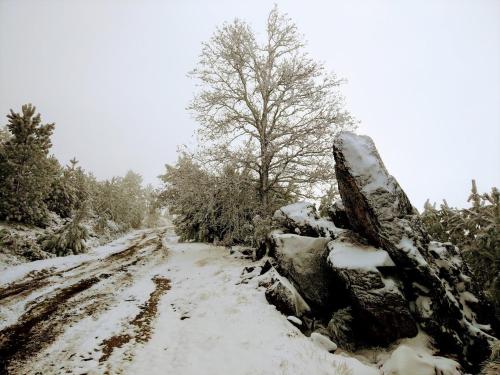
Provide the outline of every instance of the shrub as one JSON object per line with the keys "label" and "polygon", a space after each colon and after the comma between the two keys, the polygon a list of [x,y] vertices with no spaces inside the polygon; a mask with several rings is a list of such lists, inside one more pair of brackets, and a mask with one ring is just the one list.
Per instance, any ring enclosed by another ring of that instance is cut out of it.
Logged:
{"label": "shrub", "polygon": [[73,219],[63,226],[60,230],[44,239],[42,245],[45,251],[61,256],[73,254],[79,254],[85,252],[86,248],[85,242],[89,237],[89,233],[87,229],[81,222],[84,217],[83,210],[82,210],[77,213]]}

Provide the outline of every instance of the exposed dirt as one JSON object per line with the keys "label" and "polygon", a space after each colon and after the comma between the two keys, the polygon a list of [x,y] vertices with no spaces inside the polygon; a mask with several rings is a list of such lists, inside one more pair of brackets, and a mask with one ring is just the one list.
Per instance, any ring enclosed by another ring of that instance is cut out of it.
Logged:
{"label": "exposed dirt", "polygon": [[[75,284],[63,289],[56,295],[46,299],[30,308],[26,313],[24,313],[16,324],[0,331],[0,373],[8,373],[8,363],[14,358],[21,361],[39,350],[44,346],[50,343],[56,334],[56,326],[47,326],[44,322],[49,319],[55,314],[63,314],[65,310],[67,300],[79,293],[91,287],[100,281],[101,277],[94,277],[82,280]],[[36,336],[44,340],[34,340],[35,331],[39,331]]]}
{"label": "exposed dirt", "polygon": [[139,314],[129,323],[133,328],[133,334],[126,333],[124,334],[115,335],[107,339],[102,342],[103,348],[102,350],[103,354],[99,360],[99,362],[105,362],[110,356],[115,348],[119,348],[132,340],[141,343],[147,342],[151,336],[151,322],[156,317],[159,299],[166,291],[170,289],[170,280],[156,276],[153,280],[156,286],[154,291],[150,295],[146,303],[142,305]]}

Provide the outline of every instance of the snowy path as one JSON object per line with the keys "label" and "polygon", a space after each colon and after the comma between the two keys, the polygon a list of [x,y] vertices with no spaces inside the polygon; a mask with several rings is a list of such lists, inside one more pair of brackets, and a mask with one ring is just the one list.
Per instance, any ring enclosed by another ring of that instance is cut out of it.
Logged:
{"label": "snowy path", "polygon": [[178,244],[171,230],[143,230],[87,255],[42,261],[14,267],[0,276],[0,373],[19,374],[174,374],[178,375],[199,374],[379,374],[377,370],[363,365],[353,358],[330,354],[304,336],[265,300],[263,289],[258,288],[255,279],[242,284],[241,271],[252,261],[228,255],[227,249],[201,244]]}

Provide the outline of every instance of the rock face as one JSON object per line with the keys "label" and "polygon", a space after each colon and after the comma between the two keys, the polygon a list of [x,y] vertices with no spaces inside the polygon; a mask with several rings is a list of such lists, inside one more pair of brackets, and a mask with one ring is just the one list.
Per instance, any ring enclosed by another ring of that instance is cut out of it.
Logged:
{"label": "rock face", "polygon": [[331,307],[334,297],[333,292],[331,275],[324,261],[325,253],[327,250],[327,245],[330,239],[323,237],[310,237],[300,236],[293,233],[289,234],[273,233],[271,236],[275,249],[275,256],[277,263],[278,271],[283,274],[296,285],[299,292],[316,310]]}
{"label": "rock face", "polygon": [[354,334],[367,343],[375,345],[387,345],[400,338],[415,336],[418,332],[417,325],[410,311],[409,306],[397,283],[390,275],[395,273],[395,265],[387,252],[368,245],[352,232],[347,231],[328,244],[329,253],[327,261],[332,270],[348,291],[354,318],[357,323],[354,330]]}
{"label": "rock face", "polygon": [[452,353],[462,358],[465,365],[473,367],[487,356],[489,351],[488,341],[491,337],[488,332],[484,331],[487,327],[476,321],[477,315],[471,310],[480,302],[472,292],[476,291],[471,282],[469,273],[458,253],[444,245],[430,242],[429,237],[422,225],[417,212],[412,206],[408,198],[395,179],[387,171],[371,139],[366,136],[359,136],[349,132],[343,132],[336,139],[333,149],[336,163],[335,167],[340,193],[349,222],[354,231],[366,238],[371,244],[388,252],[397,267],[399,278],[404,283],[405,297],[414,307],[414,314],[421,327],[434,337],[442,351]]}
{"label": "rock face", "polygon": [[343,132],[337,138],[334,144],[335,170],[342,202],[333,203],[329,218],[320,218],[313,204],[300,202],[279,209],[274,216],[275,225],[278,229],[270,235],[268,254],[274,258],[276,269],[270,265],[268,273],[277,275],[269,285],[266,297],[287,315],[303,316],[309,332],[317,331],[330,336],[342,347],[374,345],[386,346],[401,338],[416,336],[419,327],[434,339],[440,351],[455,356],[467,370],[474,371],[490,352],[489,343],[494,340],[488,307],[455,246],[431,241],[420,220],[419,215],[398,183],[387,171],[370,137]]}

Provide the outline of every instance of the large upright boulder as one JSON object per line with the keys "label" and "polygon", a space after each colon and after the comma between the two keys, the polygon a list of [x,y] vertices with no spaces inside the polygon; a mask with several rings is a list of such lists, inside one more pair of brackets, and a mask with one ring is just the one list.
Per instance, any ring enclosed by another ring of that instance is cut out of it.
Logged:
{"label": "large upright boulder", "polygon": [[460,253],[452,254],[446,246],[431,242],[419,218],[418,212],[413,208],[407,196],[398,183],[387,171],[371,138],[343,131],[335,140],[333,148],[335,167],[339,190],[350,226],[356,232],[367,239],[373,246],[386,250],[395,264],[398,272],[398,278],[404,282],[405,297],[413,307],[413,313],[423,328],[435,338],[441,350],[458,356],[466,367],[473,368],[489,354],[488,341],[493,339],[488,330],[488,326],[476,320],[480,316],[472,311],[481,305],[481,299],[474,295],[474,287],[467,269],[460,257]]}

